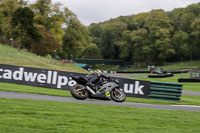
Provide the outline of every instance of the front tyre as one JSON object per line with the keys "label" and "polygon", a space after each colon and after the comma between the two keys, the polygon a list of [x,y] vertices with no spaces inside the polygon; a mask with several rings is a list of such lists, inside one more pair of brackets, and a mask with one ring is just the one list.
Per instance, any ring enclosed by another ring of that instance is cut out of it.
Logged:
{"label": "front tyre", "polygon": [[124,92],[121,88],[114,88],[111,92],[111,97],[113,101],[118,102],[124,102],[126,100],[126,96]]}
{"label": "front tyre", "polygon": [[88,90],[84,89],[86,87],[82,85],[80,85],[79,84],[74,86],[73,87],[70,91],[73,97],[79,100],[85,100],[89,95],[89,94]]}

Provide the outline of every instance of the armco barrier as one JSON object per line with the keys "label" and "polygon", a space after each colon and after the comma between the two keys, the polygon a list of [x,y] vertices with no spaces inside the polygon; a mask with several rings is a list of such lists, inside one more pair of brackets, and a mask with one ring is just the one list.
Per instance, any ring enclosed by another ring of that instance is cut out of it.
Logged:
{"label": "armco barrier", "polygon": [[148,75],[148,78],[162,78],[173,77],[173,74],[171,73],[165,73],[167,74],[162,74],[152,75]]}
{"label": "armco barrier", "polygon": [[115,71],[118,73],[150,73],[150,71]]}
{"label": "armco barrier", "polygon": [[173,101],[180,101],[180,100],[182,93],[182,84],[178,83],[174,83],[162,82],[158,82],[152,81],[150,87],[150,91],[149,98],[154,99],[164,100]]}
{"label": "armco barrier", "polygon": [[200,79],[190,78],[191,79],[187,78],[181,78],[177,80],[179,81],[177,82],[191,82],[200,83]]}
{"label": "armco barrier", "polygon": [[79,58],[75,60],[75,62],[80,63],[92,65],[99,64],[114,65],[123,65],[125,62],[122,60],[118,60],[104,59],[87,59]]}
{"label": "armco barrier", "polygon": [[[151,73],[151,71],[117,71],[117,73]],[[179,71],[163,71],[163,73],[169,73],[176,74],[183,73],[187,73],[190,71],[188,70],[181,70]]]}

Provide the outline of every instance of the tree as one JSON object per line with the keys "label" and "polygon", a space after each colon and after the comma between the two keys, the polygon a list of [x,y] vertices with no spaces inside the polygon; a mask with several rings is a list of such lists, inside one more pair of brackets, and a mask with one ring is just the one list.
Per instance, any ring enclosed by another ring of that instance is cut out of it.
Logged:
{"label": "tree", "polygon": [[171,40],[171,33],[172,33],[174,29],[172,25],[171,26],[171,21],[167,14],[162,10],[153,10],[153,12],[152,10],[146,18],[145,25],[145,26],[147,29],[151,43],[151,49],[153,49],[153,50],[150,56],[152,56],[152,62],[154,62],[158,64],[162,64],[173,55],[174,55],[175,52],[172,45]]}
{"label": "tree", "polygon": [[2,15],[0,13],[0,42],[2,42],[3,32],[2,27],[3,29],[2,25],[3,23],[2,19]]}
{"label": "tree", "polygon": [[[148,14],[147,13],[143,13],[141,14],[135,15],[132,17],[132,21],[127,25],[131,25],[131,31],[129,30],[124,31],[123,34],[122,38],[124,43],[122,44],[124,45],[120,45],[121,49],[121,51],[120,55],[121,59],[124,59],[130,63],[140,64],[144,64],[150,62],[151,60],[151,56],[147,56],[147,55],[149,51],[147,53],[147,45],[149,45],[152,43],[150,42],[149,41],[149,37],[147,29],[144,27],[145,21],[146,18]],[[144,49],[142,48],[146,46],[146,48]]]}
{"label": "tree", "polygon": [[70,59],[73,55],[73,58],[77,58],[77,57],[81,56],[81,54],[85,49],[90,42],[90,39],[88,29],[79,22],[78,19],[74,18],[73,18],[69,21],[69,24],[67,28],[65,29],[65,33],[63,37],[63,46],[62,44],[63,57]]}
{"label": "tree", "polygon": [[26,7],[25,8],[19,7],[13,14],[13,15],[12,19],[11,24],[14,30],[13,31],[13,35],[15,39],[19,41],[18,48],[19,51],[23,45],[24,46],[29,49],[30,49],[30,41],[29,44],[25,43],[27,42],[26,40],[31,38],[35,40],[36,41],[40,39],[40,35],[36,28],[34,27],[33,22],[34,14],[32,10],[30,8]]}
{"label": "tree", "polygon": [[54,54],[59,48],[61,44],[59,42],[54,35],[55,34],[50,33],[52,32],[47,31],[45,27],[41,25],[38,25],[37,27],[39,30],[42,36],[42,38],[39,42],[35,43],[31,46],[31,50],[32,52],[37,54],[38,55],[45,56],[49,54]]}
{"label": "tree", "polygon": [[2,22],[1,24],[2,32],[1,36],[2,40],[0,40],[4,43],[9,43],[10,38],[12,38],[12,29],[11,22],[14,11],[18,8],[22,6],[22,3],[20,2],[17,1],[19,0],[3,0],[0,4],[0,14]]}
{"label": "tree", "polygon": [[100,43],[99,48],[100,46],[101,53],[105,59],[119,59],[120,51],[120,47],[119,45],[122,40],[122,35],[123,31],[127,30],[127,25],[125,23],[121,22],[113,22],[104,25],[101,31],[100,38]]}
{"label": "tree", "polygon": [[172,40],[172,44],[174,48],[176,54],[174,55],[173,60],[178,61],[180,61],[189,56],[190,56],[189,52],[191,48],[190,49],[189,40],[189,34],[181,30],[177,30],[173,35]]}
{"label": "tree", "polygon": [[37,0],[36,3],[31,5],[31,7],[35,13],[36,14],[34,19],[36,24],[46,26],[44,27],[48,30],[50,29],[52,25],[51,24],[50,18],[49,16],[51,12],[51,0]]}
{"label": "tree", "polygon": [[146,65],[152,63],[152,60],[153,56],[151,55],[153,52],[151,41],[149,39],[147,30],[143,28],[139,29],[134,31],[133,30],[131,34],[132,48],[132,54],[130,54],[132,57],[132,61],[136,64]]}
{"label": "tree", "polygon": [[200,57],[199,48],[200,50],[200,16],[196,18],[195,18],[192,23],[191,26],[192,31],[190,35],[191,40],[189,41],[191,42],[190,47],[190,51],[188,52],[190,55],[190,60],[193,60],[193,56],[196,58]]}
{"label": "tree", "polygon": [[97,44],[98,48],[100,45],[100,38],[101,30],[102,30],[99,24],[91,24],[89,27],[90,35],[92,38],[92,42],[96,44]]}
{"label": "tree", "polygon": [[[59,42],[61,45],[63,40],[62,39],[64,35],[64,27],[68,27],[69,23],[72,18],[76,18],[75,14],[69,10],[69,9],[65,7],[63,10],[62,5],[62,4],[58,2],[53,4],[52,4],[51,0],[37,0],[36,3],[31,5],[32,8],[36,15],[35,14],[34,20],[36,25],[42,25],[45,27],[47,31],[51,32],[56,38]],[[62,51],[61,49],[60,51]],[[60,54],[62,54],[61,52]]]}
{"label": "tree", "polygon": [[[198,35],[199,31],[198,26],[198,18],[200,17],[199,13],[200,9],[200,3],[196,3],[198,4],[192,4],[185,8],[180,8],[176,9],[169,13],[169,15],[176,30],[174,32],[173,39],[172,37],[175,46],[179,48],[177,49],[183,51],[183,52],[184,53],[180,54],[182,52],[178,52],[182,57],[180,58],[183,58],[183,54],[185,59],[188,59],[193,60],[193,58],[199,59],[198,44]],[[178,36],[179,40],[176,39]],[[182,34],[182,38],[181,36]],[[175,42],[174,40],[175,38]],[[185,39],[186,38],[188,39]]]}
{"label": "tree", "polygon": [[96,43],[101,51],[101,53],[105,59],[111,58],[114,59],[122,59],[131,63],[137,64],[136,63],[144,65],[151,64],[156,64],[161,65],[168,61],[174,61],[200,59],[199,48],[200,50],[200,45],[199,41],[200,35],[200,13],[200,3],[192,4],[185,8],[179,8],[169,12],[166,12],[162,10],[152,10],[151,12],[141,13],[136,15],[126,16],[122,16],[108,21],[95,24],[91,24],[89,27],[91,34],[93,43]]}
{"label": "tree", "polygon": [[82,56],[80,57],[85,58],[100,59],[102,57],[100,53],[100,51],[97,45],[92,43],[88,45],[82,53]]}
{"label": "tree", "polygon": [[52,5],[51,14],[50,18],[49,18],[51,22],[52,26],[51,26],[50,30],[56,37],[61,44],[62,44],[62,38],[64,34],[64,32],[63,27],[62,27],[65,21],[65,18],[64,13],[61,9],[62,4],[60,3],[54,3],[56,4]]}

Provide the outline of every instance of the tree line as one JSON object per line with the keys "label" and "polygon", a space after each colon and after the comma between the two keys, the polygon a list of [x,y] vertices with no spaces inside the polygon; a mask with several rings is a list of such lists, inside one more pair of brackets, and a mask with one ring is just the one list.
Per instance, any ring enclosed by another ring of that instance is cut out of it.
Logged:
{"label": "tree line", "polygon": [[200,60],[200,3],[196,4],[192,4],[185,8],[179,8],[172,10],[174,11],[166,12],[163,10],[152,10],[152,11],[129,16],[123,16],[101,23],[96,24],[92,24],[88,27],[91,33],[93,43],[97,44],[102,55],[106,59],[121,59],[133,64],[133,63],[142,65],[155,64],[163,64],[167,62],[179,61],[190,60]]}
{"label": "tree line", "polygon": [[[26,50],[41,56],[47,56],[48,54],[62,58],[76,58],[82,56],[87,56],[82,54],[86,51],[90,51],[90,49],[97,49],[96,45],[92,43],[88,28],[80,23],[75,14],[66,7],[65,7],[60,3],[55,3],[53,4],[51,0],[37,0],[33,3],[27,3],[27,1],[21,0],[2,0],[0,3],[0,42],[4,44],[9,44],[13,46],[13,47],[17,47],[19,51],[22,49],[26,49]],[[98,55],[93,57],[96,58]]]}
{"label": "tree line", "polygon": [[87,27],[80,23],[76,15],[66,7],[65,7],[60,3],[55,3],[53,4],[51,0],[37,0],[33,3],[28,3],[23,0],[2,0],[0,3],[0,42],[4,44],[9,44],[19,49],[26,49],[29,51],[38,55],[45,56],[50,55],[62,58],[74,59],[79,57],[84,58],[91,58],[98,59],[96,58],[124,60],[132,64],[148,65],[151,64],[163,64],[166,62],[190,60],[200,60],[200,3],[190,5],[185,8],[178,8],[166,13],[164,10],[154,10],[147,12],[129,16],[123,16],[103,22],[91,25]]}

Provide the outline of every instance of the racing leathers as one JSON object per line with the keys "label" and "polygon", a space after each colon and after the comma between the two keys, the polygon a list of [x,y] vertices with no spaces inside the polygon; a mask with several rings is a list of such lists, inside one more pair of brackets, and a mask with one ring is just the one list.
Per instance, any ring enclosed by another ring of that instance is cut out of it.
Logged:
{"label": "racing leathers", "polygon": [[109,79],[111,78],[107,76],[103,74],[102,73],[99,77],[98,73],[91,73],[93,74],[89,74],[85,76],[88,81],[87,84],[88,86],[93,87],[101,83],[101,79],[100,81],[101,78]]}

